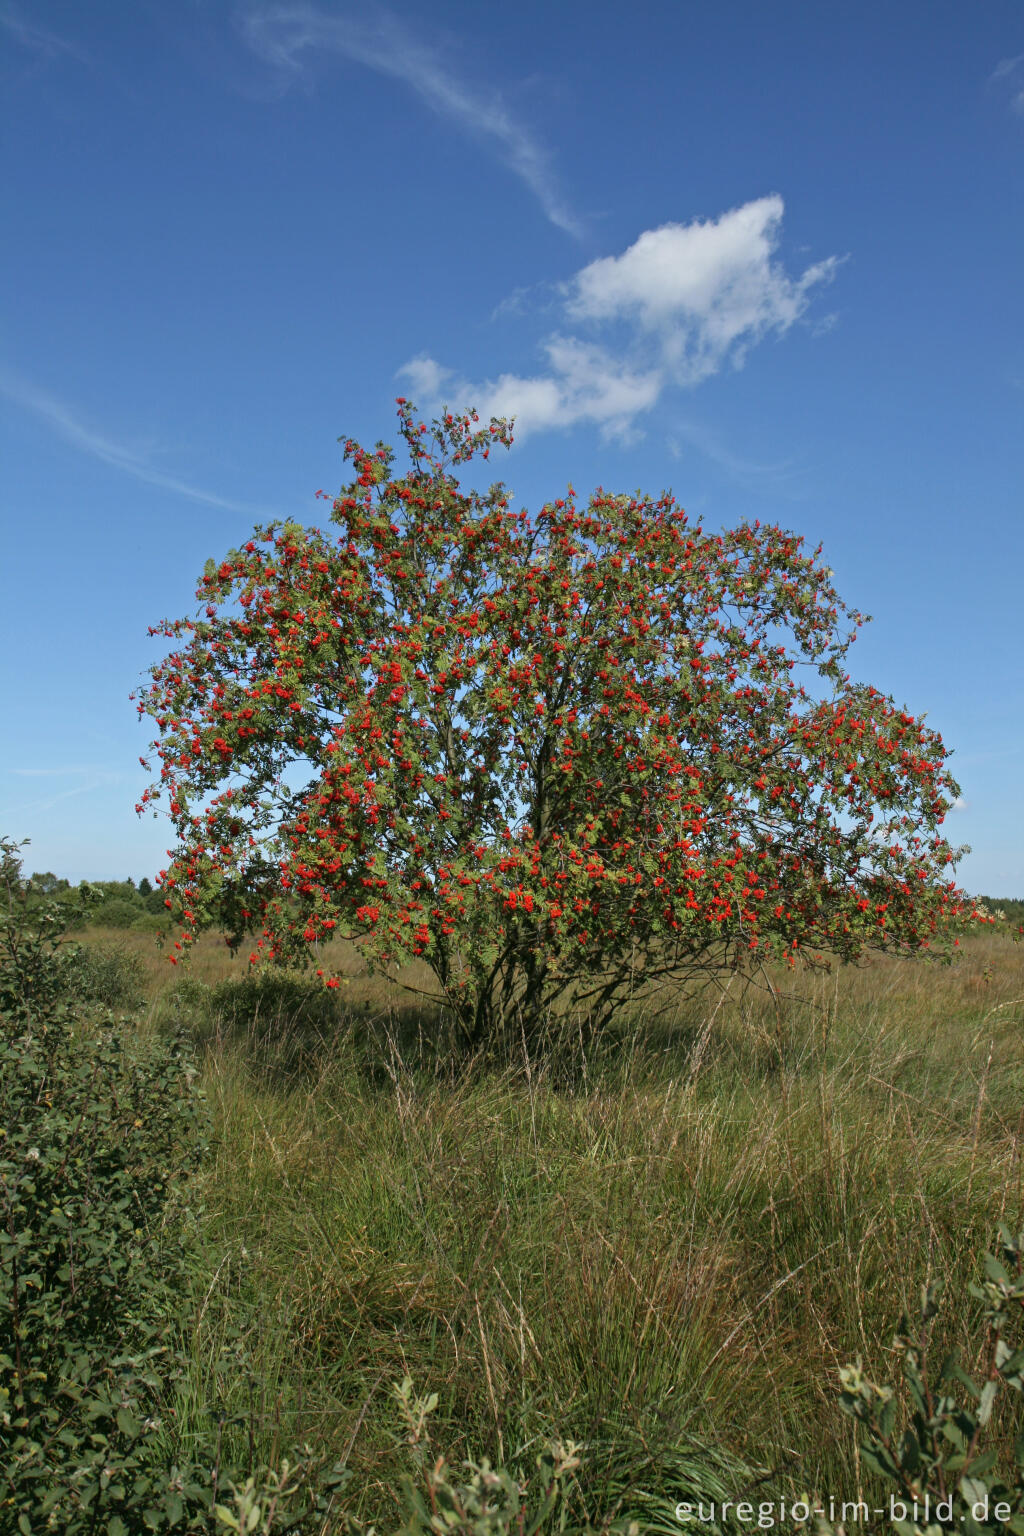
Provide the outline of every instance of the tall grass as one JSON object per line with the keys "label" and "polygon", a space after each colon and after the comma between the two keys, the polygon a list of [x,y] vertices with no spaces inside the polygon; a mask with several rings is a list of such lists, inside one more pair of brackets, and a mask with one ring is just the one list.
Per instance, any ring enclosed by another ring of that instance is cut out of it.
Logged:
{"label": "tall grass", "polygon": [[859,1353],[883,1370],[894,1323],[928,1277],[946,1276],[953,1303],[945,1325],[951,1343],[971,1336],[965,1281],[995,1222],[1024,1214],[1024,982],[1020,950],[1002,938],[977,938],[950,970],[887,960],[833,974],[777,977],[774,991],[712,987],[653,1021],[623,1016],[612,1036],[590,1043],[565,1020],[564,1041],[542,1064],[521,1060],[445,1074],[430,1047],[437,1021],[359,970],[358,953],[348,953],[351,986],[338,999],[293,980],[262,987],[209,941],[199,944],[190,984],[170,988],[147,958],[151,1020],[185,1012],[201,1040],[216,1149],[206,1177],[204,1247],[195,1283],[194,1376],[179,1405],[183,1423],[219,1399],[218,1361],[244,1346],[248,1402],[221,1405],[248,1415],[248,1431],[328,1445],[354,1468],[363,1512],[385,1518],[398,1464],[388,1386],[404,1375],[441,1396],[434,1436],[453,1460],[486,1455],[527,1471],[544,1438],[555,1432],[586,1443],[580,1495],[594,1514],[643,1509],[647,1528],[671,1529],[675,1499],[816,1489],[839,1500],[872,1488],[835,1399],[836,1368]]}

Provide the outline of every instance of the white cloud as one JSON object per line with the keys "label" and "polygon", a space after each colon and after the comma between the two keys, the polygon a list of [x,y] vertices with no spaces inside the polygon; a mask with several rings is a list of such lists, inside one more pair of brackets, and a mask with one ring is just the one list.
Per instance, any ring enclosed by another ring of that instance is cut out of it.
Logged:
{"label": "white cloud", "polygon": [[[753,201],[714,220],[665,225],[646,232],[620,256],[601,258],[587,265],[563,287],[563,319],[587,330],[588,336],[557,333],[541,344],[548,363],[545,371],[529,377],[508,373],[474,386],[428,356],[419,356],[400,370],[427,409],[441,403],[476,406],[481,414],[515,416],[517,434],[592,422],[607,436],[627,437],[635,432],[637,418],[652,408],[667,388],[693,386],[729,365],[741,367],[749,349],[769,333],[784,334],[806,313],[814,288],[831,281],[840,262],[836,257],[815,264],[791,278],[777,258],[784,204],[779,196]],[[603,327],[615,340],[592,339]]]}
{"label": "white cloud", "polygon": [[450,119],[494,147],[505,164],[534,193],[548,219],[559,228],[578,237],[581,226],[559,193],[548,153],[530,130],[512,116],[494,91],[480,92],[459,79],[434,51],[417,42],[397,19],[384,11],[368,18],[364,10],[347,14],[330,13],[307,3],[265,5],[246,13],[241,23],[243,35],[251,47],[270,63],[294,77],[302,74],[306,53],[336,53],[377,72],[402,80],[435,112]]}
{"label": "white cloud", "polygon": [[459,408],[474,406],[485,420],[493,416],[515,418],[517,439],[537,430],[570,427],[582,422],[597,423],[605,437],[630,438],[633,434],[635,417],[655,404],[661,389],[660,373],[634,369],[602,348],[571,337],[554,336],[542,344],[550,367],[546,374],[529,378],[509,373],[475,386],[425,356],[415,359],[398,371],[428,409],[445,400]]}
{"label": "white cloud", "polygon": [[408,378],[410,389],[422,399],[432,401],[438,399],[447,381],[454,377],[451,369],[442,367],[435,361],[425,354],[411,360],[398,370],[399,376]]}
{"label": "white cloud", "polygon": [[646,332],[659,337],[665,362],[680,383],[694,383],[718,371],[731,351],[738,360],[743,350],[770,330],[785,332],[806,309],[810,288],[834,275],[835,258],[811,267],[799,279],[791,279],[775,259],[784,207],[781,197],[771,195],[725,213],[718,220],[666,225],[646,232],[620,256],[599,259],[583,269],[569,284],[567,310],[570,318],[588,321],[631,320]]}
{"label": "white cloud", "polygon": [[152,464],[146,454],[125,444],[114,441],[88,426],[63,402],[7,369],[0,369],[0,393],[43,422],[58,436],[83,452],[144,482],[181,495],[191,500],[218,508],[247,515],[272,515],[264,511],[202,489],[164,472]]}

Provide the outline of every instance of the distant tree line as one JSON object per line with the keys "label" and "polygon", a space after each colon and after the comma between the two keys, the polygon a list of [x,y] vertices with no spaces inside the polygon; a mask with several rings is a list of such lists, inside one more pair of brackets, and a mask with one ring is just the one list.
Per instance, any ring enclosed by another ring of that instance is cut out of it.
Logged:
{"label": "distant tree line", "polygon": [[[145,876],[136,883],[130,877],[122,881],[84,881],[76,886],[50,872],[35,872],[28,880],[28,897],[58,902],[64,910],[68,925],[75,928],[100,927],[151,932],[173,925],[167,912],[165,894]],[[1024,926],[1024,899],[979,896],[975,898],[977,909],[995,918],[997,927],[1019,930]]]}
{"label": "distant tree line", "polygon": [[28,881],[28,897],[59,904],[69,927],[80,928],[87,926],[152,931],[165,926],[166,912],[164,895],[146,876],[137,882],[130,878],[120,881],[84,881],[76,885],[50,872],[33,872]]}

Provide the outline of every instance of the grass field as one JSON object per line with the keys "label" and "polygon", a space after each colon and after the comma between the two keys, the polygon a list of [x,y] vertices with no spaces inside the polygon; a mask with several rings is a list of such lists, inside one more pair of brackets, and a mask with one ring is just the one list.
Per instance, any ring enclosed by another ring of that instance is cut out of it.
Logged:
{"label": "grass field", "polygon": [[[182,1425],[214,1408],[244,1420],[229,1432],[284,1445],[305,1437],[349,1460],[363,1513],[386,1518],[400,1461],[389,1387],[404,1376],[440,1396],[434,1437],[452,1460],[486,1455],[527,1471],[545,1438],[556,1433],[586,1444],[579,1492],[594,1513],[630,1507],[639,1489],[665,1502],[760,1479],[757,1498],[811,1489],[840,1499],[871,1491],[850,1423],[836,1407],[836,1368],[860,1354],[887,1380],[893,1327],[929,1276],[948,1281],[947,1340],[974,1348],[966,1283],[996,1222],[1024,1216],[1024,950],[997,936],[972,939],[951,969],[884,959],[829,975],[785,975],[776,992],[710,989],[653,1023],[624,1016],[615,1035],[591,1046],[567,1036],[550,1061],[441,1074],[430,1056],[431,1022],[346,957],[352,984],[338,995],[246,981],[247,965],[204,937],[182,982],[145,935],[91,935],[88,942],[127,945],[143,964],[150,1028],[183,1018],[196,1033],[214,1131],[195,1284],[192,1378],[179,1406]],[[228,1390],[220,1373],[224,1360],[245,1362]]]}

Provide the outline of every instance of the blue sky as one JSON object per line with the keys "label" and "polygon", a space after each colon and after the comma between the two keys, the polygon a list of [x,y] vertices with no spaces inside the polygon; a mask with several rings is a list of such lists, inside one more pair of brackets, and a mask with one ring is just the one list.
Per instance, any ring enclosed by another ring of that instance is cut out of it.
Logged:
{"label": "blue sky", "polygon": [[127,697],[159,652],[146,627],[191,610],[201,567],[272,515],[318,521],[314,493],[345,478],[337,436],[395,439],[394,395],[516,414],[518,442],[498,472],[531,508],[565,488],[672,490],[710,528],[757,516],[822,542],[842,597],[875,618],[851,652],[851,669],[943,732],[964,792],[949,834],[974,848],[958,872],[971,892],[1024,896],[1024,709],[1019,588],[1024,557],[1024,9],[1014,0],[815,3],[422,5],[238,4],[209,0],[0,0],[0,76],[8,236],[0,259],[6,312],[0,349],[4,577],[2,671],[6,746],[0,768],[0,832],[31,840],[26,864],[76,879],[151,875],[167,861],[164,823],[134,816],[148,735]]}

